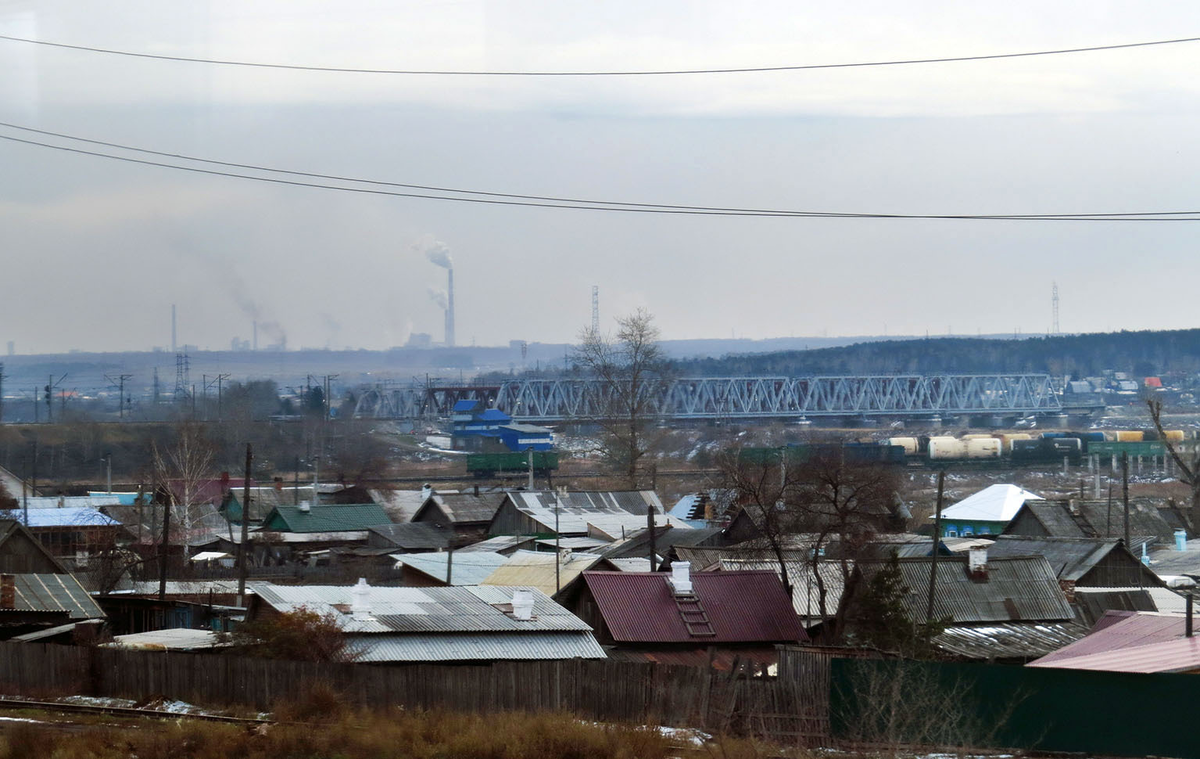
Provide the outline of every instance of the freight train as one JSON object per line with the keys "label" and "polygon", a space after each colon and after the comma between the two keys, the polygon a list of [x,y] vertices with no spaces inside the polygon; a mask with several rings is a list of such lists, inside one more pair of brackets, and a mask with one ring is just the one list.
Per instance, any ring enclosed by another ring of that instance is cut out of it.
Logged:
{"label": "freight train", "polygon": [[558,469],[558,451],[533,451],[526,452],[476,453],[467,455],[467,472],[477,478],[527,474],[531,466],[536,477],[544,477],[549,473]]}
{"label": "freight train", "polygon": [[[1064,458],[1072,465],[1079,465],[1087,455],[1118,459],[1124,454],[1130,458],[1163,456],[1167,452],[1155,431],[1071,432],[968,434],[960,437],[948,436],[896,437],[874,442],[792,444],[783,448],[759,448],[743,449],[740,454],[744,460],[760,463],[801,462],[819,458],[838,457],[848,462],[916,466],[951,462],[1006,463],[1017,466],[1062,464]],[[1171,442],[1183,442],[1188,438],[1182,430],[1167,430],[1164,437]]]}

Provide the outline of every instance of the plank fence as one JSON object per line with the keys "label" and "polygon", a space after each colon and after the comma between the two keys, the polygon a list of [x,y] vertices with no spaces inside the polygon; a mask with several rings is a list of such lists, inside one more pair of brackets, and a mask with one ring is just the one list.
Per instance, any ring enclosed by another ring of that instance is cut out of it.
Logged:
{"label": "plank fence", "polygon": [[0,643],[0,694],[39,697],[80,694],[141,700],[160,696],[204,705],[249,707],[268,711],[281,701],[302,698],[315,683],[327,684],[355,704],[372,707],[439,708],[472,712],[535,711],[566,711],[590,720],[691,727],[712,731],[755,735],[814,745],[828,740],[829,662],[833,655],[827,651],[781,650],[780,677],[759,677],[683,665],[597,660],[502,662],[480,665],[430,664],[373,665],[282,661],[239,656],[136,651],[30,643]]}

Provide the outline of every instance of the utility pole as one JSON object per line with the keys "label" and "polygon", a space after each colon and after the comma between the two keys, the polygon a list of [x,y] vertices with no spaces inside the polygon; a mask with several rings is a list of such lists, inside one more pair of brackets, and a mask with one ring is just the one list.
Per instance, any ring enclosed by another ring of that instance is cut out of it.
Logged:
{"label": "utility pole", "polygon": [[656,548],[655,523],[654,519],[655,511],[654,506],[648,506],[647,516],[649,535],[649,552],[650,572],[656,572]]}
{"label": "utility pole", "polygon": [[227,373],[223,374],[218,374],[216,379],[218,391],[218,421],[222,421],[222,384],[224,380],[228,379],[231,375]]}
{"label": "utility pole", "polygon": [[3,382],[6,375],[4,373],[4,364],[0,362],[0,423],[3,423]]}
{"label": "utility pole", "polygon": [[119,419],[123,419],[123,416],[126,405],[125,391],[124,390],[125,382],[133,378],[131,374],[121,374],[114,378],[106,374],[105,377],[112,385],[118,386],[119,396]]}
{"label": "utility pole", "polygon": [[938,482],[933,541],[933,551],[931,560],[929,592],[927,602],[926,619],[927,623],[933,620],[936,585],[937,566],[941,533],[941,525],[945,475],[945,469],[938,473]]}
{"label": "utility pole", "polygon": [[170,516],[174,496],[166,489],[163,520],[163,532],[159,555],[160,559],[159,574],[159,586],[158,597],[159,601],[164,601],[166,593],[167,567],[169,555],[170,527]]}
{"label": "utility pole", "polygon": [[237,556],[238,568],[238,605],[245,608],[245,589],[247,573],[246,555],[248,538],[248,527],[250,507],[250,484],[252,464],[252,444],[247,443],[244,475],[243,498],[240,540],[238,546]]}
{"label": "utility pole", "polygon": [[[54,388],[58,386],[68,375],[65,372],[56,382],[52,374],[48,376],[48,382],[44,388],[45,400],[47,408],[47,424],[52,423],[52,414],[53,392]],[[62,403],[63,408],[65,408],[65,391],[64,391]]]}
{"label": "utility pole", "polygon": [[1121,464],[1122,470],[1123,503],[1124,511],[1124,540],[1126,549],[1132,552],[1130,529],[1130,512],[1128,492],[1128,456],[1127,452],[1122,452]]}

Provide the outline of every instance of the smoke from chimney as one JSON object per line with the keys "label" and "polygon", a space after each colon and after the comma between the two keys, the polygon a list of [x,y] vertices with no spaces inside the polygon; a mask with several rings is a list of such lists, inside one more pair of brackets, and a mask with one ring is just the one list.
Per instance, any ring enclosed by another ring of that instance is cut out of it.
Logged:
{"label": "smoke from chimney", "polygon": [[437,266],[446,269],[448,273],[448,285],[447,292],[443,294],[439,291],[430,290],[430,294],[445,311],[445,345],[452,348],[455,343],[455,322],[453,263],[449,248],[445,243],[428,235],[412,247],[417,250],[423,251],[428,260]]}

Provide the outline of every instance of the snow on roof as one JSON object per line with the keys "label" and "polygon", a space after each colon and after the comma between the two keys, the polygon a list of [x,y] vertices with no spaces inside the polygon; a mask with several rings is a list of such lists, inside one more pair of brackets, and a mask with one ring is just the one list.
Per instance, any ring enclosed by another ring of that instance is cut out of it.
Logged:
{"label": "snow on roof", "polygon": [[997,484],[988,487],[943,510],[942,515],[943,519],[973,520],[1002,522],[1011,520],[1027,500],[1044,500],[1041,496],[1011,484]]}

